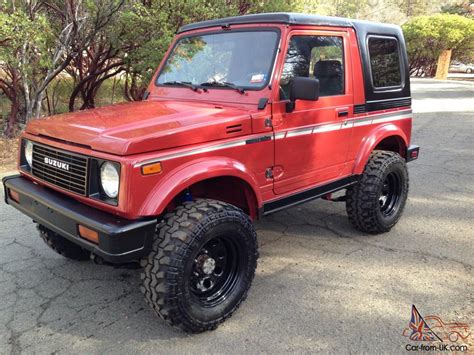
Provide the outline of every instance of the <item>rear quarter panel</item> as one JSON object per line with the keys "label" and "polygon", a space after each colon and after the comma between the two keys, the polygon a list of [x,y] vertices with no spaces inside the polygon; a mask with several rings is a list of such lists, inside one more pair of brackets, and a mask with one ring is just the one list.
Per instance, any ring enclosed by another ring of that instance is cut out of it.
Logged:
{"label": "rear quarter panel", "polygon": [[[354,119],[354,123],[348,157],[349,164],[353,164],[353,174],[357,175],[362,173],[371,153],[375,148],[383,139],[394,136],[402,140],[405,146],[409,145],[411,137],[412,117],[411,110],[403,109],[398,110],[382,111],[368,115],[357,115]],[[391,117],[383,118],[383,114],[395,115]]]}

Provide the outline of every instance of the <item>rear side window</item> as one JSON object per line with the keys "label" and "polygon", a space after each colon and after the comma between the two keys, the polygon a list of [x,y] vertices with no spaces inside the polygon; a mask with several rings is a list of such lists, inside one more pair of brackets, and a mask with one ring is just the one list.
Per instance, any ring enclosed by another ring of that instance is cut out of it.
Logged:
{"label": "rear side window", "polygon": [[376,88],[381,88],[398,86],[402,85],[400,61],[398,42],[395,38],[379,37],[369,37],[368,43],[373,86]]}

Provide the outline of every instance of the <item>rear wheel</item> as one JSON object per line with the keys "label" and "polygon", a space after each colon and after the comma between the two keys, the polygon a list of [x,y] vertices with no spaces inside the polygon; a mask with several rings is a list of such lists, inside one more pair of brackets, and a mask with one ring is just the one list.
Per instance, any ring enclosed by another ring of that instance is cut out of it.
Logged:
{"label": "rear wheel", "polygon": [[90,260],[90,252],[71,242],[65,238],[52,231],[41,225],[38,225],[38,229],[41,237],[46,244],[53,250],[64,257],[74,260],[83,261]]}
{"label": "rear wheel", "polygon": [[405,161],[399,154],[388,151],[374,151],[371,156],[359,181],[356,185],[351,186],[347,191],[346,208],[350,222],[361,231],[371,233],[380,233],[389,231],[398,221],[402,214],[407,199],[409,184],[408,173]]}
{"label": "rear wheel", "polygon": [[231,316],[245,298],[254,276],[258,254],[256,236],[252,223],[246,214],[236,207],[222,202],[204,199],[186,203],[164,217],[164,221],[158,226],[155,240],[150,255],[142,261],[143,271],[141,275],[143,282],[142,291],[147,302],[159,316],[171,325],[189,332],[199,332],[215,329],[218,325]]}

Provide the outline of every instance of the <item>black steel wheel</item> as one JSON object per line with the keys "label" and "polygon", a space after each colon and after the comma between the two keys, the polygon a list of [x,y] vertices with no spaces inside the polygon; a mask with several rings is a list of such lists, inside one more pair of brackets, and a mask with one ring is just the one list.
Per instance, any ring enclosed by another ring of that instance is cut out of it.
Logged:
{"label": "black steel wheel", "polygon": [[171,325],[189,332],[200,332],[214,329],[232,315],[246,297],[255,273],[258,254],[256,235],[249,217],[241,210],[234,206],[219,201],[200,199],[180,205],[174,212],[165,216],[163,222],[158,225],[156,236],[150,255],[142,261],[143,271],[141,275],[143,284],[141,288],[147,302],[159,316]]}
{"label": "black steel wheel", "polygon": [[191,293],[197,302],[198,302],[204,307],[214,307],[228,298],[229,294],[233,291],[244,271],[242,267],[245,263],[245,252],[242,251],[240,245],[235,242],[236,235],[223,235],[215,237],[207,242],[198,252],[195,258],[189,278],[189,285]]}
{"label": "black steel wheel", "polygon": [[394,214],[396,214],[398,209],[400,206],[402,190],[402,179],[401,175],[399,171],[393,171],[386,176],[383,182],[379,196],[379,201],[380,211],[385,218],[387,218]]}
{"label": "black steel wheel", "polygon": [[362,231],[370,233],[380,233],[389,231],[398,221],[402,214],[406,201],[408,193],[409,185],[408,173],[405,160],[398,153],[387,151],[374,151],[371,156],[358,183],[347,189],[346,208],[350,222],[357,228]]}

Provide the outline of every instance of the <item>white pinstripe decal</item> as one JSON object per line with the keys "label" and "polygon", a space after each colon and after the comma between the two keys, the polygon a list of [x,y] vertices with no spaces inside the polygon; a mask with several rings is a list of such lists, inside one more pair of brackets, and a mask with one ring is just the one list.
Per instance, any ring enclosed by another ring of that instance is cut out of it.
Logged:
{"label": "white pinstripe decal", "polygon": [[366,125],[370,125],[372,124],[372,120],[364,120],[366,121],[354,122],[353,121],[353,125],[354,127],[358,127]]}
{"label": "white pinstripe decal", "polygon": [[[247,138],[241,140],[230,142],[220,144],[208,147],[199,148],[182,152],[166,155],[161,157],[143,161],[135,164],[134,167],[140,167],[144,165],[165,161],[177,158],[184,157],[197,154],[210,152],[222,149],[240,146],[246,145]],[[263,135],[263,137],[267,135]]]}
{"label": "white pinstripe decal", "polygon": [[[402,111],[380,114],[347,120],[342,123],[334,123],[317,125],[280,132],[275,133],[271,139],[277,140],[305,135],[317,134],[325,132],[335,131],[349,128],[394,121],[399,120],[412,118],[412,109]],[[222,143],[207,147],[194,149],[182,152],[166,155],[160,158],[152,159],[141,162],[135,164],[134,167],[140,167],[144,165],[173,159],[177,158],[229,148],[246,145],[249,139],[247,136],[246,138],[224,143]],[[266,137],[270,134],[265,134],[252,138],[256,139]]]}
{"label": "white pinstripe decal", "polygon": [[313,133],[319,133],[332,131],[339,130],[341,129],[342,123],[338,123],[334,124],[328,124],[316,126],[313,129]]}
{"label": "white pinstripe decal", "polygon": [[285,138],[286,134],[286,132],[277,132],[279,133],[275,133],[275,139],[281,139]]}
{"label": "white pinstripe decal", "polygon": [[300,129],[289,131],[287,132],[286,136],[287,138],[297,136],[312,134],[313,130],[313,127],[309,127],[309,128]]}
{"label": "white pinstripe decal", "polygon": [[309,134],[308,132],[312,129],[312,134],[333,131],[355,127],[356,127],[394,121],[404,119],[412,118],[412,110],[407,110],[403,111],[386,113],[370,116],[366,116],[345,121],[344,123],[334,123],[318,125],[281,132],[275,133],[275,139],[289,138],[302,135]]}

